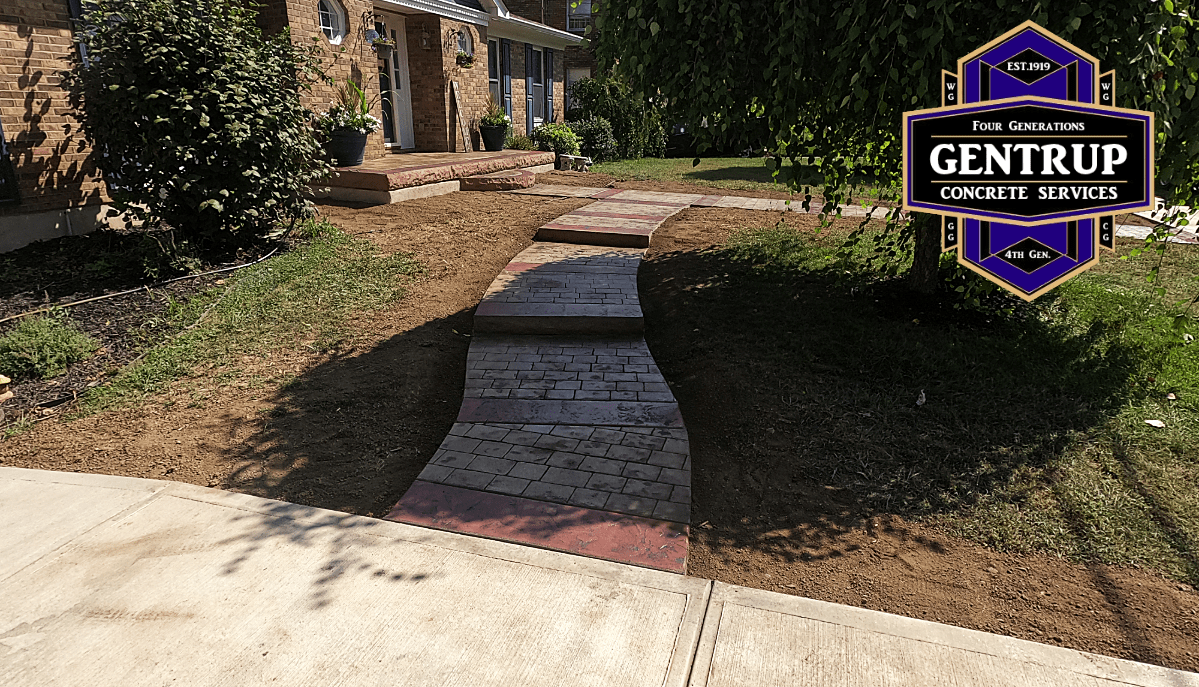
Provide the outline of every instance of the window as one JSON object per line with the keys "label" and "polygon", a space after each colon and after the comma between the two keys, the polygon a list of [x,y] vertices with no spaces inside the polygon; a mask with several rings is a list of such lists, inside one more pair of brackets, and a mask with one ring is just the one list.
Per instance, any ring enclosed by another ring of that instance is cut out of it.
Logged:
{"label": "window", "polygon": [[469,55],[473,55],[473,43],[470,30],[464,28],[459,30],[457,35],[458,51]]}
{"label": "window", "polygon": [[489,91],[494,102],[498,104],[502,104],[502,97],[500,87],[500,55],[498,41],[492,40],[488,42],[488,59]]}
{"label": "window", "polygon": [[[93,30],[89,25],[84,22],[84,15],[96,8],[95,2],[88,0],[69,0],[69,10],[72,21],[70,25],[73,31],[77,31],[82,30],[89,35],[92,35]],[[82,42],[77,46],[80,53],[81,59],[85,64],[89,64],[87,44]]]}
{"label": "window", "polygon": [[571,88],[578,80],[591,77],[590,68],[572,68],[567,70],[566,97],[567,97],[566,108],[568,110],[575,107],[571,94]]}
{"label": "window", "polygon": [[583,32],[591,23],[592,15],[591,0],[566,0],[567,4],[567,30],[574,32]]}
{"label": "window", "polygon": [[543,70],[543,51],[539,48],[534,48],[531,52],[532,58],[529,69],[532,79],[533,90],[532,94],[534,122],[539,123],[546,121],[545,103],[545,82]]}
{"label": "window", "polygon": [[340,44],[346,33],[346,21],[345,14],[336,0],[318,0],[318,19],[321,30],[332,45]]}

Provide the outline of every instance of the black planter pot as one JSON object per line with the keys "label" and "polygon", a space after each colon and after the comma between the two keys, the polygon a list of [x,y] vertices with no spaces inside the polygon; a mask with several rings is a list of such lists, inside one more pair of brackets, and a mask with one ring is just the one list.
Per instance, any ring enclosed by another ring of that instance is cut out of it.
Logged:
{"label": "black planter pot", "polygon": [[507,134],[508,125],[479,125],[480,135],[485,151],[501,151]]}
{"label": "black planter pot", "polygon": [[325,148],[336,167],[344,167],[360,165],[363,161],[367,135],[353,130],[339,130],[331,133],[330,140],[325,144]]}

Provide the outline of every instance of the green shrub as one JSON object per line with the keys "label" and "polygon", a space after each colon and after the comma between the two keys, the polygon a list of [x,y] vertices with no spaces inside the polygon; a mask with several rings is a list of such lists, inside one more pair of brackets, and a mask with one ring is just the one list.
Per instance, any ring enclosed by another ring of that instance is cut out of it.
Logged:
{"label": "green shrub", "polygon": [[580,155],[580,138],[565,124],[549,123],[538,126],[534,129],[531,135],[532,140],[537,143],[541,150],[550,151],[560,155]]}
{"label": "green shrub", "polygon": [[52,313],[46,316],[26,318],[0,339],[0,372],[15,378],[50,378],[63,374],[69,365],[90,357],[99,344],[80,331],[65,313]]}
{"label": "green shrub", "polygon": [[659,108],[633,90],[625,80],[608,73],[592,78],[581,79],[570,86],[571,101],[575,106],[565,115],[568,121],[579,122],[598,117],[609,120],[617,143],[616,157],[624,158],[661,157],[665,154],[667,137]]}
{"label": "green shrub", "polygon": [[537,145],[529,137],[518,134],[512,134],[510,130],[505,142],[504,147],[508,149],[521,150],[537,150]]}
{"label": "green shrub", "polygon": [[615,159],[618,147],[611,123],[602,117],[594,116],[584,120],[568,123],[567,125],[580,138],[582,154],[597,162]]}
{"label": "green shrub", "polygon": [[86,11],[74,37],[88,48],[86,63],[75,53],[76,65],[61,75],[88,140],[99,153],[93,157],[103,172],[117,209],[151,226],[161,220],[178,231],[180,240],[222,249],[244,244],[276,226],[310,214],[306,186],[328,172],[311,127],[312,114],[300,104],[300,94],[319,75],[315,50],[293,46],[288,30],[264,40],[253,13],[237,0],[104,0],[85,4]]}

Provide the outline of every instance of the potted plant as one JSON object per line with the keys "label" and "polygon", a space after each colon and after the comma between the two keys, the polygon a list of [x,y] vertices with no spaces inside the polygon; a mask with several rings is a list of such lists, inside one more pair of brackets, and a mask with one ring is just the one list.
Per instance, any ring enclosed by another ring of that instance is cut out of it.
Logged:
{"label": "potted plant", "polygon": [[470,69],[473,65],[473,56],[461,50],[457,52],[456,62],[459,67]]}
{"label": "potted plant", "polygon": [[504,142],[510,125],[511,119],[502,106],[489,96],[486,112],[480,120],[479,127],[481,141],[486,151],[499,151],[503,149]]}
{"label": "potted plant", "polygon": [[394,40],[383,38],[377,38],[371,42],[371,47],[373,51],[377,53],[380,57],[385,58],[389,57],[392,51],[396,47],[396,43]]}
{"label": "potted plant", "polygon": [[331,103],[327,112],[318,117],[318,128],[323,135],[326,151],[336,167],[356,166],[363,162],[367,135],[379,129],[381,122],[369,112],[374,100],[368,100],[365,91],[357,84],[348,80],[337,90],[335,100]]}

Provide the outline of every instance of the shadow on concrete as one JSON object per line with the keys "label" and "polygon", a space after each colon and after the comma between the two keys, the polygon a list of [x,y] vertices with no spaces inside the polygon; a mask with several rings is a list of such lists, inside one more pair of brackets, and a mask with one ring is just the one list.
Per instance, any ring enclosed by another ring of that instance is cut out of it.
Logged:
{"label": "shadow on concrete", "polygon": [[368,576],[396,583],[418,583],[433,577],[435,568],[419,571],[393,569],[379,564],[378,548],[393,545],[393,540],[386,536],[373,536],[382,524],[344,513],[326,511],[316,512],[288,503],[271,504],[263,511],[235,511],[224,527],[237,533],[220,540],[220,545],[237,547],[237,554],[223,566],[222,573],[226,575],[237,574],[244,566],[254,566],[257,557],[270,554],[268,550],[282,541],[314,551],[312,556],[321,558],[320,572],[311,580],[311,608],[318,609],[330,605],[335,599],[339,584],[350,582],[355,577]]}
{"label": "shadow on concrete", "polygon": [[[263,428],[248,438],[232,472],[220,487],[274,499],[381,518],[390,512],[434,455],[457,417],[462,402],[473,310],[465,310],[399,334],[361,353],[334,358],[304,373],[265,401],[275,407]],[[457,531],[489,530],[500,517],[507,523],[500,538],[540,542],[540,545],[610,558],[602,552],[585,552],[585,547],[604,545],[575,541],[577,533],[612,526],[615,517],[623,529],[644,534],[644,542],[658,549],[666,524],[633,516],[597,515],[595,511],[531,500],[519,513],[499,513],[495,504],[481,502],[496,494],[464,490],[461,504],[442,498],[420,502],[421,522]],[[491,295],[489,302],[502,302],[533,287],[555,290],[568,278],[588,270],[602,278],[613,270],[589,256],[561,260],[546,266],[526,266],[517,279]],[[578,332],[577,339],[604,342],[640,337],[629,332]],[[629,279],[627,251],[612,250],[610,261],[623,263],[624,278]],[[640,406],[636,402],[596,401],[595,406]],[[544,331],[547,343],[562,342],[561,332]],[[684,530],[681,526],[668,526],[676,537]],[[677,551],[663,551],[660,556],[677,555]],[[527,340],[530,334],[513,334]],[[623,414],[638,414],[635,408]]]}

